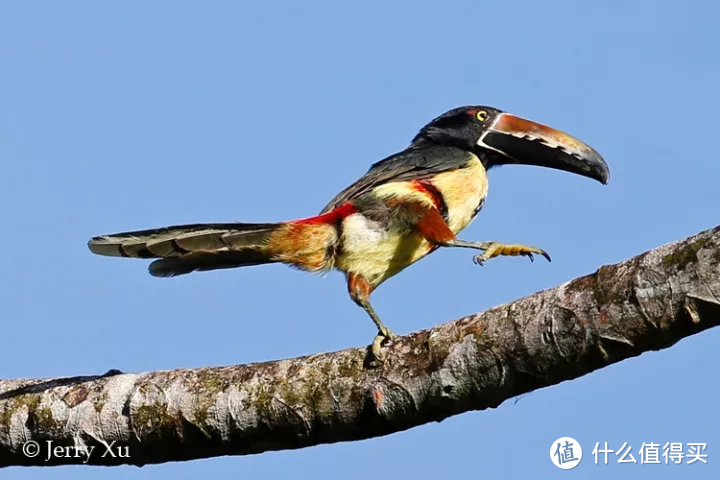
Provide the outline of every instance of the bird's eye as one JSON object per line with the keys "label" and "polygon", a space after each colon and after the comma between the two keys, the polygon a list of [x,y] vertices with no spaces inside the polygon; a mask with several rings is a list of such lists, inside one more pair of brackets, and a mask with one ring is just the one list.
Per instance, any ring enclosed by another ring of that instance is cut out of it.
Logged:
{"label": "bird's eye", "polygon": [[479,110],[475,115],[478,121],[484,122],[488,117],[488,112],[484,110]]}

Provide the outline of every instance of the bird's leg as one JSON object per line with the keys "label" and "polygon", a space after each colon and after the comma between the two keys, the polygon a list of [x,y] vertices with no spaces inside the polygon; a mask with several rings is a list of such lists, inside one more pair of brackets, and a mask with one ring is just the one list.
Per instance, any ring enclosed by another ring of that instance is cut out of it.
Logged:
{"label": "bird's leg", "polygon": [[455,239],[444,242],[443,246],[479,249],[485,251],[482,253],[473,257],[473,261],[479,265],[483,265],[485,261],[498,256],[528,256],[532,262],[534,253],[542,256],[551,261],[549,254],[545,251],[536,247],[517,244],[503,244],[491,241],[487,242],[474,242]]}
{"label": "bird's leg", "polygon": [[378,332],[371,345],[371,353],[373,357],[372,361],[370,362],[371,366],[378,366],[383,363],[384,357],[382,350],[382,344],[387,340],[392,340],[398,337],[386,326],[382,322],[369,301],[370,294],[374,288],[366,279],[359,275],[351,273],[348,276],[348,289],[352,300],[366,311],[376,325]]}
{"label": "bird's leg", "polygon": [[476,255],[472,260],[481,266],[486,261],[497,256],[527,256],[533,261],[533,254],[538,254],[543,256],[550,262],[550,255],[543,250],[536,247],[512,244],[503,244],[496,242],[471,242],[457,239],[454,234],[441,215],[436,209],[415,206],[415,210],[423,213],[414,226],[416,231],[422,235],[426,240],[439,246],[469,248],[483,250],[482,254]]}

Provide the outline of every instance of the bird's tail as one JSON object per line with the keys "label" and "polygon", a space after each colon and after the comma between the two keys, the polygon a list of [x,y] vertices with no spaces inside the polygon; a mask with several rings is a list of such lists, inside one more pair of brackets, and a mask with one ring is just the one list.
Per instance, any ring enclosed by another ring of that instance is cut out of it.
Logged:
{"label": "bird's tail", "polygon": [[106,256],[159,259],[150,264],[149,270],[151,275],[159,277],[170,277],[192,272],[241,267],[276,262],[288,263],[301,269],[315,271],[326,270],[332,266],[332,258],[329,254],[337,240],[337,233],[334,226],[317,221],[313,218],[293,222],[275,223],[233,223],[184,225],[98,236],[89,240],[88,247],[93,253]]}

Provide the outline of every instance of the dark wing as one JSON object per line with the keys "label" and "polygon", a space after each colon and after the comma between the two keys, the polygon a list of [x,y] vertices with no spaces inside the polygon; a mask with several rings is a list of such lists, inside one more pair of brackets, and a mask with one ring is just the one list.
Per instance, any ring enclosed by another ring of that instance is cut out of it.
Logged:
{"label": "dark wing", "polygon": [[458,148],[436,145],[430,146],[426,145],[411,146],[407,149],[384,159],[372,165],[367,173],[351,185],[339,193],[320,213],[326,213],[341,205],[366,193],[380,185],[392,182],[418,180],[430,178],[439,173],[464,167],[474,157],[471,153]]}

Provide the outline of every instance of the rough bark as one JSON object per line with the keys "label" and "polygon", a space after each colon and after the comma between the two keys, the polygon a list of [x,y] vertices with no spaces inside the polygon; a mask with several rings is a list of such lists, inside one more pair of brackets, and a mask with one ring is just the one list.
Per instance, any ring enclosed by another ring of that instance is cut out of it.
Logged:
{"label": "rough bark", "polygon": [[[367,369],[365,347],[278,361],[245,365],[125,374],[112,371],[103,376],[48,379],[0,380],[0,466],[76,464],[110,465],[159,463],[227,455],[240,455],[380,436],[469,411],[495,407],[511,397],[574,378],[644,352],[666,348],[686,337],[720,324],[720,226],[684,240],[658,248],[618,264],[602,267],[595,273],[484,312],[403,337],[387,348],[387,362],[379,369]],[[30,457],[22,450],[31,440],[39,443],[38,455]],[[56,449],[47,460],[49,444]]]}

